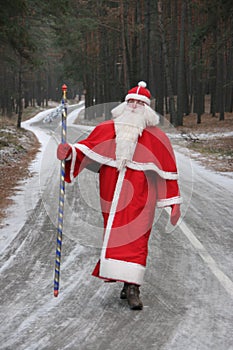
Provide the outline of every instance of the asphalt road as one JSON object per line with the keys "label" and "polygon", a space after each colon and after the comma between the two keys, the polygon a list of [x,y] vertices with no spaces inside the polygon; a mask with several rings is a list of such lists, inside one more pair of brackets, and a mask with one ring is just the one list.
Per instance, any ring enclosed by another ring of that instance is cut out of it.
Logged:
{"label": "asphalt road", "polygon": [[[130,311],[126,302],[118,297],[122,286],[119,282],[108,284],[90,275],[99,257],[102,233],[102,222],[98,199],[98,176],[86,169],[74,185],[67,185],[61,272],[60,290],[58,298],[53,298],[53,285],[56,242],[56,227],[58,196],[59,165],[54,156],[58,136],[56,131],[57,121],[48,125],[37,123],[37,127],[41,128],[52,135],[43,155],[39,174],[35,174],[36,181],[35,185],[40,189],[40,194],[26,221],[12,241],[5,248],[0,257],[0,349],[35,350],[75,349],[80,350],[140,350],[144,349],[165,350],[233,350],[233,277],[232,194],[233,190],[232,181],[214,174],[191,162],[187,156],[179,152],[180,148],[176,146],[180,177],[181,192],[184,199],[181,224],[173,230],[169,224],[169,216],[167,211],[157,211],[150,241],[148,264],[144,283],[141,288],[141,294],[144,305],[143,311]],[[69,142],[84,137],[86,131],[76,127],[69,127]],[[25,201],[33,201],[33,191],[29,189],[25,196]]]}

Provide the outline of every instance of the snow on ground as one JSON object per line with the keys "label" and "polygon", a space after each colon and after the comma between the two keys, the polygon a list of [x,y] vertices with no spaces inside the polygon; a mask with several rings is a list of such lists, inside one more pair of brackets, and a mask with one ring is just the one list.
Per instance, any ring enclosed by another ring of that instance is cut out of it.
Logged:
{"label": "snow on ground", "polygon": [[19,183],[17,187],[17,193],[10,198],[13,200],[13,204],[7,209],[7,217],[3,221],[1,231],[2,231],[0,241],[0,253],[7,247],[23,226],[26,220],[30,213],[35,207],[40,195],[40,190],[38,180],[40,165],[43,153],[50,138],[50,136],[45,133],[38,128],[32,126],[32,123],[42,120],[50,111],[49,109],[38,114],[30,120],[22,123],[22,127],[26,129],[30,130],[36,135],[38,139],[41,144],[41,148],[37,155],[35,159],[31,164],[29,169],[33,176]]}
{"label": "snow on ground", "polygon": [[[54,139],[58,134],[51,134],[52,124],[39,129],[38,120],[44,117],[44,113],[37,115],[35,124],[30,121],[25,126],[34,132],[42,144],[41,151],[31,165],[35,175],[31,179],[21,184],[21,191],[15,198],[16,202],[8,218],[7,231],[0,232],[5,236],[5,241],[1,241],[1,249],[7,246],[29,215],[29,219],[14,241],[2,255],[1,280],[1,304],[0,318],[5,321],[1,323],[0,341],[2,350],[13,349],[26,350],[39,349],[92,349],[115,350],[125,348],[129,349],[206,350],[228,350],[232,348],[232,307],[233,303],[232,246],[232,231],[231,202],[233,187],[233,180],[208,170],[190,158],[190,149],[185,153],[180,144],[175,146],[178,165],[181,170],[181,190],[184,195],[186,204],[193,185],[193,194],[187,214],[173,234],[165,232],[164,228],[168,219],[168,215],[163,215],[153,228],[147,272],[142,291],[144,307],[143,311],[132,313],[125,302],[119,299],[120,286],[105,283],[89,276],[99,256],[99,249],[91,249],[85,244],[77,244],[81,235],[90,236],[89,228],[84,224],[75,239],[66,239],[63,248],[61,293],[58,298],[52,298],[52,274],[54,267],[54,261],[51,257],[55,250],[55,236],[52,224],[46,213],[41,198],[41,163],[43,156],[52,169],[50,159],[53,152],[49,144],[55,146]],[[78,204],[71,190],[70,206],[82,209],[82,204]],[[77,116],[77,110],[69,114],[68,123]],[[75,126],[89,131],[91,126]],[[72,223],[68,223],[67,230],[72,230]],[[88,188],[91,200],[94,193]],[[98,220],[96,213],[91,219]],[[84,206],[83,210],[88,212],[88,206]],[[97,228],[93,226],[93,236]],[[4,232],[9,232],[9,240]],[[39,205],[33,210],[37,201]],[[52,198],[54,209],[56,204]],[[50,182],[47,186],[50,191]]]}
{"label": "snow on ground", "polygon": [[[1,233],[0,242],[0,255],[4,250],[6,246],[8,246],[23,226],[28,217],[35,207],[40,195],[41,188],[40,187],[39,175],[40,171],[42,158],[48,144],[51,139],[51,132],[42,130],[37,124],[47,118],[56,108],[53,108],[39,113],[31,119],[22,123],[22,127],[33,132],[37,137],[41,145],[40,151],[37,155],[35,159],[31,164],[29,169],[33,176],[23,181],[17,186],[18,191],[16,195],[12,196],[13,204],[7,209],[7,216],[3,221],[2,228],[0,228]],[[192,154],[193,159],[196,155],[196,160],[191,160],[192,171],[209,178],[213,182],[221,186],[230,192],[233,192],[233,173],[217,173],[207,169],[200,164],[199,165],[200,154],[193,151]],[[177,146],[175,149],[178,165],[185,162],[189,161],[190,150],[186,151],[183,147]],[[73,106],[74,110],[68,114],[67,125],[72,125],[80,112],[84,107],[83,101],[77,105]],[[213,134],[209,133],[198,134],[198,139],[206,139],[216,137],[216,133]],[[94,127],[82,125],[74,125],[78,128],[89,132]],[[178,133],[167,134],[173,140],[182,138],[182,136]],[[219,136],[224,136],[228,137],[233,135],[233,132],[226,132],[224,133],[219,133]]]}
{"label": "snow on ground", "polygon": [[[30,214],[34,209],[40,197],[40,190],[41,192],[39,177],[43,155],[51,138],[51,132],[45,132],[38,126],[36,124],[42,121],[57,108],[57,107],[40,112],[29,120],[22,123],[22,127],[33,132],[38,139],[41,145],[40,151],[29,167],[32,176],[29,178],[20,182],[16,188],[17,189],[17,193],[11,197],[13,204],[8,208],[6,217],[3,221],[0,230],[1,233],[0,238],[0,255],[15,237],[26,221]],[[83,101],[81,103],[71,107],[73,108],[77,106],[69,115],[67,123],[69,125],[73,123],[77,117],[77,113],[83,109]],[[90,131],[90,127],[81,127]]]}

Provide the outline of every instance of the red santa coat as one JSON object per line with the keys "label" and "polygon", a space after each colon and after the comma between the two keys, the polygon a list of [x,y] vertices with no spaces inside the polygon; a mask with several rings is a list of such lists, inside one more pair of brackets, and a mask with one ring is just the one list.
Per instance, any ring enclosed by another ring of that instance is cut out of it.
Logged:
{"label": "red santa coat", "polygon": [[147,127],[139,138],[137,143],[132,161],[127,161],[126,166],[121,171],[117,170],[115,153],[116,147],[114,122],[110,120],[98,125],[86,139],[72,146],[72,160],[66,162],[66,172],[65,181],[70,182],[77,176],[82,169],[96,162],[100,164],[99,174],[101,207],[104,220],[104,236],[100,259],[93,271],[93,275],[108,280],[118,280],[140,285],[143,281],[148,251],[148,242],[156,206],[163,207],[181,203],[178,184],[178,177],[175,157],[168,137],[157,127]]}

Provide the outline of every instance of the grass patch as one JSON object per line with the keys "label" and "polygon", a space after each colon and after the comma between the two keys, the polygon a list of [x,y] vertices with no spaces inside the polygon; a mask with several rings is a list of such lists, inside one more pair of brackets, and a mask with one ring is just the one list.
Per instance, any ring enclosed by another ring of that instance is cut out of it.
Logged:
{"label": "grass patch", "polygon": [[8,147],[12,147],[19,151],[24,149],[19,143],[19,139],[23,137],[24,135],[24,131],[20,129],[11,126],[7,128],[5,128],[0,130],[0,150]]}
{"label": "grass patch", "polygon": [[229,157],[233,157],[233,138],[231,137],[224,137],[220,139],[199,140],[195,142],[189,142],[188,147],[201,153],[208,155],[212,155]]}

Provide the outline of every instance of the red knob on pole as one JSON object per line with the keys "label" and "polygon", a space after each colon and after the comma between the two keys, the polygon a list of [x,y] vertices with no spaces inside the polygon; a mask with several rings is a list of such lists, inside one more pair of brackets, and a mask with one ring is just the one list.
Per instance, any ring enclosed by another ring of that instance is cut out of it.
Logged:
{"label": "red knob on pole", "polygon": [[63,92],[67,91],[67,87],[66,84],[63,84],[62,86],[62,90]]}
{"label": "red knob on pole", "polygon": [[63,84],[62,87],[63,95],[63,99],[66,100],[66,96],[67,88],[66,84]]}

